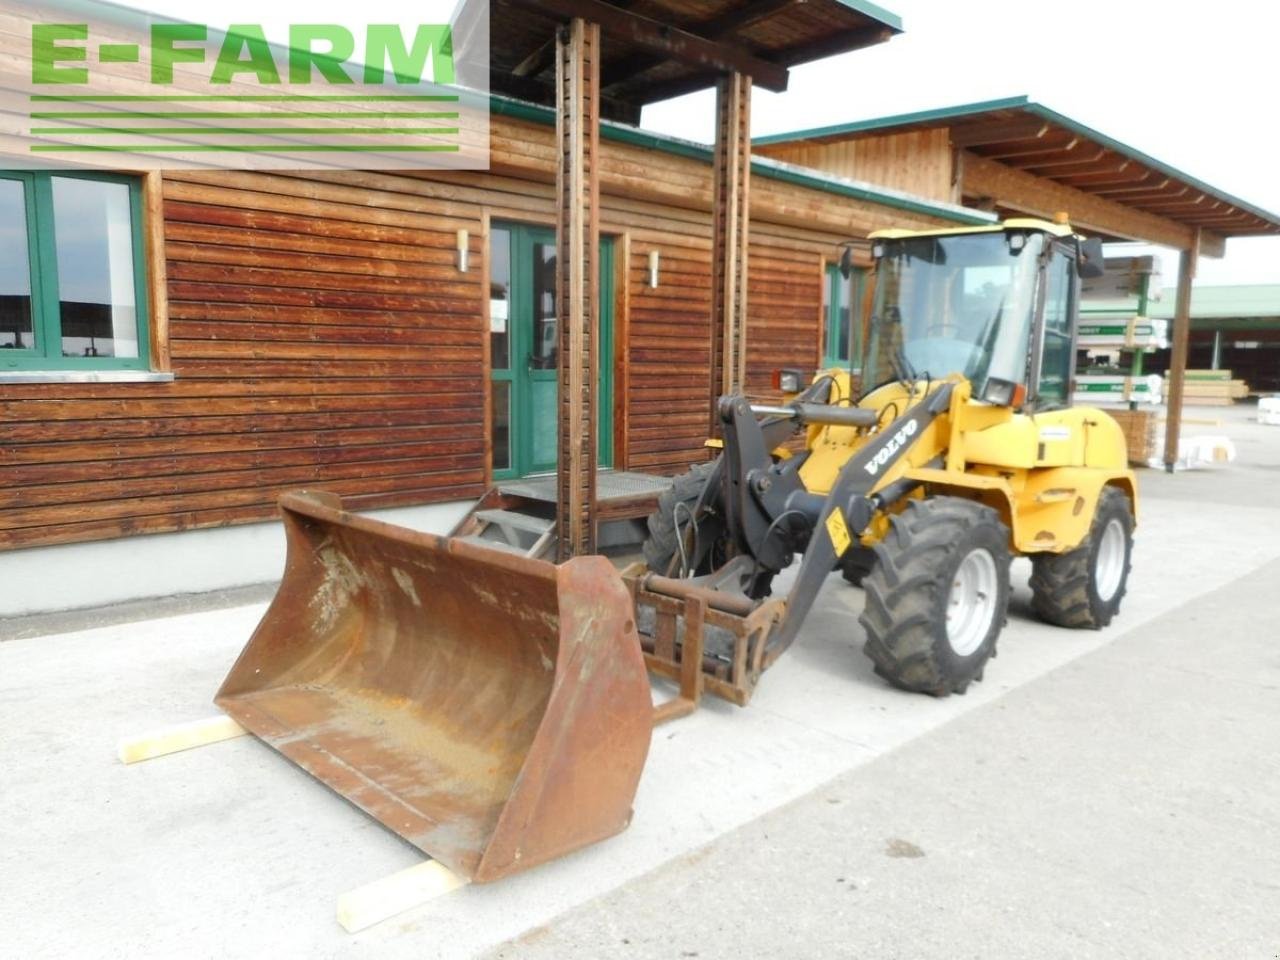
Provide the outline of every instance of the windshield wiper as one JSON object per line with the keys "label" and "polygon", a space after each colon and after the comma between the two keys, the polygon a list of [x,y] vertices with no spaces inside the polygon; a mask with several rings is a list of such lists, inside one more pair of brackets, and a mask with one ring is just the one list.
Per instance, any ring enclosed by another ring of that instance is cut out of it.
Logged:
{"label": "windshield wiper", "polygon": [[900,345],[892,356],[894,371],[904,386],[913,385],[919,380],[917,372],[906,356],[904,348]]}

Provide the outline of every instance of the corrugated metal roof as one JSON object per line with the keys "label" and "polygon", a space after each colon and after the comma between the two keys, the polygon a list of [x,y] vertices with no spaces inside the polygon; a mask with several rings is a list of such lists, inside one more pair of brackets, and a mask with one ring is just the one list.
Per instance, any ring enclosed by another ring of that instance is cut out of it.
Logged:
{"label": "corrugated metal roof", "polygon": [[753,147],[792,143],[830,143],[878,135],[944,127],[950,128],[953,143],[980,156],[1042,178],[1189,226],[1198,227],[1226,236],[1280,235],[1280,217],[1230,194],[1024,96],[1019,96],[803,130],[753,139]]}
{"label": "corrugated metal roof", "polygon": [[[1258,318],[1265,319],[1280,318],[1280,284],[1254,284],[1250,285],[1215,285],[1193,286],[1191,312],[1193,320]],[[1162,287],[1160,298],[1149,301],[1146,312],[1147,317],[1159,319],[1173,319],[1176,303],[1176,286]],[[1119,313],[1132,312],[1136,305],[1136,297],[1124,300],[1093,300],[1083,305],[1083,311],[1096,313]]]}

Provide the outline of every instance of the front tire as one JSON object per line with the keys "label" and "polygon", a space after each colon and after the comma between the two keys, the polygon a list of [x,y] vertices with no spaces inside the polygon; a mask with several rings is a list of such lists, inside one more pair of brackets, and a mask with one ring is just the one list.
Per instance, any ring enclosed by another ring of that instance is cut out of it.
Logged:
{"label": "front tire", "polygon": [[[714,469],[715,462],[694,465],[688,472],[676,478],[671,486],[660,494],[657,509],[647,519],[648,536],[642,547],[645,563],[651,571],[668,576],[678,575],[681,559],[679,542],[681,534],[688,538],[688,525],[695,520],[693,514]],[[712,572],[717,562],[723,562],[723,533],[721,520],[712,514],[696,518],[698,533],[696,540],[699,557],[688,557],[696,575]],[[686,549],[694,550],[694,544],[686,541]]]}
{"label": "front tire", "polygon": [[1035,557],[1030,585],[1033,592],[1033,609],[1043,620],[1062,627],[1082,629],[1101,629],[1109,624],[1118,611],[1126,590],[1131,564],[1133,519],[1129,498],[1121,489],[1108,486],[1100,494],[1088,538],[1076,549],[1063,554],[1046,554]]}
{"label": "front tire", "polygon": [[1006,619],[1009,591],[1009,532],[994,509],[954,496],[909,501],[902,513],[892,518],[889,533],[874,549],[876,562],[863,581],[867,604],[859,620],[866,634],[864,651],[874,664],[876,672],[898,688],[940,696],[965,692],[971,681],[980,680]]}

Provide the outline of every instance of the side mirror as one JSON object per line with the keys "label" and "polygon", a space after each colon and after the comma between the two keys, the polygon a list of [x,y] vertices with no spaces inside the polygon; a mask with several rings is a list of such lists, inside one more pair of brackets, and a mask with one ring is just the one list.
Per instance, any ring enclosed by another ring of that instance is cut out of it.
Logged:
{"label": "side mirror", "polygon": [[846,280],[850,278],[853,270],[853,250],[851,246],[844,246],[839,263],[839,269],[842,276]]}
{"label": "side mirror", "polygon": [[1077,242],[1077,272],[1082,279],[1093,279],[1101,277],[1105,274],[1105,263],[1102,240],[1093,236]]}

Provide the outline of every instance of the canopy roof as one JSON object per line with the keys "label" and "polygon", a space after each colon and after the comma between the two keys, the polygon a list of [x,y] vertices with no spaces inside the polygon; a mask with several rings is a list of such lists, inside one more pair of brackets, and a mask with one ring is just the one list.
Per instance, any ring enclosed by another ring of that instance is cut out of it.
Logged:
{"label": "canopy roof", "polygon": [[1201,228],[1224,237],[1280,235],[1280,217],[1246,202],[1044,106],[1023,96],[798,131],[754,139],[753,146],[789,143],[828,143],[947,127],[954,146],[1025,173],[1194,228]]}
{"label": "canopy roof", "polygon": [[489,22],[491,90],[542,105],[554,105],[555,28],[574,16],[600,23],[602,37],[601,88],[605,115],[635,124],[644,104],[714,86],[718,77],[733,69],[751,76],[755,84],[771,90],[786,89],[788,67],[883,42],[902,31],[901,19],[867,0],[492,0]]}

